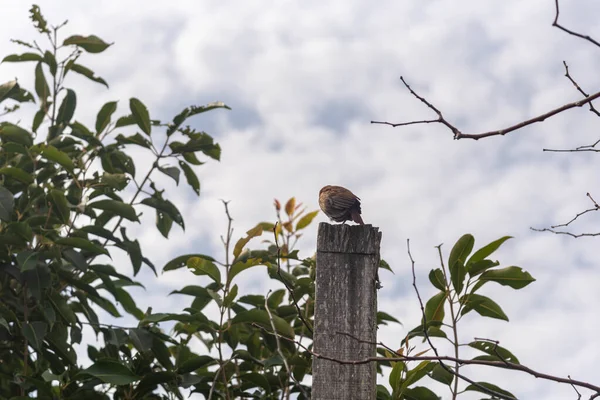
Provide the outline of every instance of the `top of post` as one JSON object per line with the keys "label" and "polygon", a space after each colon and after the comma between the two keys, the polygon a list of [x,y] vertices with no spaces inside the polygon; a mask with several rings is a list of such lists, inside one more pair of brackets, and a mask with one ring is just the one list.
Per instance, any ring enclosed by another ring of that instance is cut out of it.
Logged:
{"label": "top of post", "polygon": [[355,254],[379,254],[379,250],[381,238],[381,233],[378,228],[371,225],[345,225],[347,224],[332,225],[328,223],[322,222],[319,225],[317,244],[317,252],[335,252]]}

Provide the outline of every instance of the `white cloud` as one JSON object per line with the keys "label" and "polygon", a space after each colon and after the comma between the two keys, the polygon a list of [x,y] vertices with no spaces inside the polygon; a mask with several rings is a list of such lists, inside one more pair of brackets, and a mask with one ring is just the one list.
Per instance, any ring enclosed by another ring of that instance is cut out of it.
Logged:
{"label": "white cloud", "polygon": [[[463,339],[486,335],[500,340],[532,368],[555,374],[594,381],[592,361],[600,350],[594,335],[598,268],[594,239],[574,240],[528,230],[566,221],[591,204],[585,196],[598,178],[591,154],[542,153],[541,148],[567,148],[596,141],[596,118],[583,107],[500,138],[453,141],[450,132],[437,124],[394,128],[370,124],[370,120],[405,121],[437,117],[404,89],[398,78],[402,74],[415,90],[441,109],[447,118],[468,133],[502,128],[580,97],[564,76],[563,59],[585,91],[593,92],[600,82],[596,69],[596,47],[552,28],[553,4],[544,1],[432,2],[409,1],[372,4],[361,2],[190,2],[105,2],[94,11],[79,1],[39,1],[45,15],[54,22],[69,18],[69,33],[96,34],[115,44],[103,55],[86,57],[91,67],[112,84],[109,90],[77,80],[81,104],[89,104],[76,118],[91,123],[103,102],[120,98],[120,111],[127,112],[127,98],[137,96],[149,106],[152,115],[168,119],[186,105],[223,100],[235,109],[196,117],[193,125],[214,135],[223,147],[222,161],[198,168],[203,190],[199,200],[187,189],[176,190],[168,178],[159,180],[187,218],[185,236],[175,227],[169,241],[147,228],[131,227],[159,268],[178,254],[197,251],[220,254],[219,239],[226,222],[219,198],[230,200],[238,236],[259,221],[273,219],[272,199],[294,197],[316,210],[318,188],[331,182],[346,185],[362,198],[365,220],[383,230],[382,254],[395,270],[397,275],[385,274],[384,289],[380,292],[382,308],[400,318],[408,330],[420,320],[412,290],[404,241],[410,236],[419,268],[419,282],[426,291],[428,270],[438,264],[434,246],[444,241],[445,252],[465,232],[473,232],[479,246],[506,234],[516,236],[497,255],[503,263],[525,267],[538,280],[522,292],[500,287],[492,291],[512,322],[465,322]],[[508,373],[480,372],[524,398],[561,398],[574,395],[571,388]],[[189,272],[170,272],[158,277],[142,275],[148,290],[138,298],[154,304],[155,310],[177,307],[179,303],[163,295],[191,281]],[[596,22],[600,6],[590,0],[563,6],[562,22],[568,27],[600,37]],[[27,4],[13,2],[3,7],[4,23],[0,28],[0,37],[35,37],[27,22]],[[32,86],[30,65],[2,64],[0,78],[4,81],[17,75],[24,86]],[[263,271],[240,283],[246,291],[269,290]],[[316,227],[306,232],[301,249],[307,257],[314,251]],[[380,330],[381,340],[395,342],[405,330],[396,326]],[[598,230],[590,218],[579,223],[580,230]],[[15,53],[15,46],[3,40],[0,54]]]}

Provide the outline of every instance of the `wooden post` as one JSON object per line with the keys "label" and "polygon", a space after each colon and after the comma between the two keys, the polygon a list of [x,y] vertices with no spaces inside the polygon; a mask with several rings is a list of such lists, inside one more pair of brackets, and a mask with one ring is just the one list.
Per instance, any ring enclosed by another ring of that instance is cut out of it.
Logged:
{"label": "wooden post", "polygon": [[[380,257],[379,253],[381,234],[377,228],[370,225],[331,225],[327,223],[320,223],[317,241],[315,311],[313,352],[340,360],[357,360],[376,355],[376,328],[377,296],[376,283]],[[312,400],[376,400],[376,363],[370,363],[359,365],[346,365],[313,357],[312,383]],[[349,333],[357,338],[373,342],[373,344],[363,343],[337,332]]]}

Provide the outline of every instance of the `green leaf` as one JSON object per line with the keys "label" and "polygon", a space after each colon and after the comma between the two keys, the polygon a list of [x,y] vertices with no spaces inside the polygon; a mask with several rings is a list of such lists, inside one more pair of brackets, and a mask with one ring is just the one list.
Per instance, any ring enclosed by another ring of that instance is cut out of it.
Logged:
{"label": "green leaf", "polygon": [[250,372],[252,373],[247,373],[240,376],[240,379],[243,383],[244,387],[252,388],[253,387],[259,387],[263,389],[267,393],[271,392],[271,387],[268,380],[264,374],[254,372]]}
{"label": "green leaf", "polygon": [[29,270],[35,269],[37,265],[39,257],[39,253],[29,250],[27,250],[17,254],[17,261],[20,267],[21,273]]}
{"label": "green leaf", "polygon": [[402,372],[406,370],[406,366],[404,362],[395,362],[392,367],[389,377],[389,383],[394,393],[397,393],[400,388],[402,381]]}
{"label": "green leaf", "polygon": [[174,204],[167,200],[161,198],[156,195],[143,199],[141,203],[154,208],[158,211],[167,214],[170,218],[184,229],[185,229],[184,222],[183,218],[179,211]]}
{"label": "green leaf", "polygon": [[71,128],[71,135],[80,138],[84,140],[93,146],[102,147],[102,144],[86,126],[78,122],[74,122],[69,125]]}
{"label": "green leaf", "polygon": [[233,252],[234,258],[237,258],[241,253],[245,245],[253,238],[262,235],[263,231],[263,228],[261,224],[258,225],[246,232],[247,236],[243,238],[239,239],[234,248]]}
{"label": "green leaf", "polygon": [[23,323],[23,334],[31,346],[38,351],[41,350],[43,341],[47,333],[48,325],[44,322],[37,321],[30,323]]}
{"label": "green leaf", "polygon": [[31,227],[28,223],[24,222],[13,222],[7,225],[7,232],[13,233],[27,242],[31,242],[33,239],[33,232]]}
{"label": "green leaf", "polygon": [[104,131],[109,124],[111,120],[111,118],[117,107],[117,101],[111,101],[113,102],[108,102],[104,104],[98,113],[96,119],[95,127],[97,135]]}
{"label": "green leaf", "polygon": [[[478,385],[497,393],[501,394],[508,397],[516,399],[516,397],[511,393],[503,389],[502,389],[495,385],[485,382],[476,382],[477,384]],[[472,384],[463,389],[465,390],[463,391],[475,391],[489,395],[489,392],[483,390],[477,386]]]}
{"label": "green leaf", "polygon": [[386,321],[394,322],[400,324],[402,323],[397,319],[389,314],[378,310],[377,315],[377,322],[378,326],[380,324],[387,325]]}
{"label": "green leaf", "polygon": [[115,174],[104,172],[101,178],[100,183],[118,191],[124,190],[129,182],[129,178],[124,174],[119,173]]}
{"label": "green leaf", "polygon": [[41,150],[41,153],[47,160],[55,162],[67,169],[69,172],[73,172],[75,167],[73,162],[67,154],[59,150],[55,147],[50,145],[44,145]]}
{"label": "green leaf", "polygon": [[207,355],[202,355],[198,356],[193,356],[188,359],[182,363],[177,372],[181,374],[192,372],[198,369],[202,369],[212,365],[216,364],[216,360],[212,357]]}
{"label": "green leaf", "polygon": [[117,361],[106,359],[95,362],[92,366],[80,372],[83,374],[89,374],[99,379],[104,382],[114,385],[126,385],[134,382],[140,379],[126,366]]}
{"label": "green leaf", "polygon": [[296,225],[296,231],[300,230],[308,226],[316,216],[319,212],[318,210],[314,211],[313,211],[306,214],[301,218],[299,220]]}
{"label": "green leaf", "polygon": [[161,212],[157,210],[156,213],[156,224],[157,228],[162,235],[166,238],[168,238],[168,235],[171,229],[173,224],[173,220],[168,215]]}
{"label": "green leaf", "polygon": [[223,303],[224,307],[229,308],[237,296],[238,292],[238,287],[237,285],[233,285],[233,286],[229,291],[229,292],[225,297]]}
{"label": "green leaf", "polygon": [[169,371],[172,371],[174,367],[171,359],[171,355],[167,347],[163,341],[156,337],[154,337],[153,341],[152,350],[155,356],[158,361],[163,367]]}
{"label": "green leaf", "polygon": [[64,46],[69,45],[74,45],[81,48],[86,51],[90,53],[100,53],[107,49],[112,44],[108,44],[98,37],[94,35],[86,36],[77,35],[73,35],[64,40],[63,43]]}
{"label": "green leaf", "polygon": [[381,259],[380,258],[380,263],[379,268],[382,269],[387,270],[393,273],[394,273],[390,266],[385,260]]}
{"label": "green leaf", "polygon": [[435,380],[449,386],[451,385],[454,379],[454,374],[450,372],[446,369],[438,362],[435,366],[431,372],[430,377]]}
{"label": "green leaf", "polygon": [[5,57],[2,61],[3,62],[21,62],[38,61],[38,62],[42,61],[42,56],[36,53],[26,52],[27,53],[19,54],[12,54]]}
{"label": "green leaf", "polygon": [[5,99],[10,98],[10,96],[18,91],[19,87],[17,80],[12,80],[0,85],[0,102],[4,101]]}
{"label": "green leaf", "polygon": [[472,310],[474,310],[483,316],[504,320],[508,322],[508,318],[499,305],[489,298],[488,297],[476,294],[469,294],[468,296],[464,296],[461,301],[464,305],[461,315],[465,314]]}
{"label": "green leaf", "polygon": [[179,184],[180,171],[179,168],[175,167],[164,167],[158,166],[158,170],[166,175],[170,177],[178,184]]}
{"label": "green leaf", "polygon": [[39,128],[39,127],[42,123],[46,115],[45,111],[42,107],[41,109],[37,111],[34,117],[32,125],[32,131],[36,133]]}
{"label": "green leaf", "polygon": [[412,385],[420,380],[428,374],[428,373],[432,371],[436,364],[430,361],[422,361],[416,366],[412,370],[407,371],[405,380],[402,382],[401,391],[404,393],[410,385]]}
{"label": "green leaf", "polygon": [[94,244],[90,241],[86,239],[77,237],[68,237],[64,238],[56,239],[55,243],[59,245],[77,248],[88,251],[94,254],[102,254],[109,255],[107,250],[98,246]]}
{"label": "green leaf", "polygon": [[98,76],[96,76],[94,72],[90,69],[82,65],[74,63],[73,63],[69,65],[69,70],[71,70],[79,74],[84,76],[89,79],[93,81],[104,85],[108,88],[109,86],[106,81],[102,78]]}
{"label": "green leaf", "polygon": [[445,311],[444,309],[446,297],[447,295],[445,291],[442,291],[430,298],[427,302],[425,306],[425,314],[426,322],[428,323],[432,321],[443,321],[445,315]]}
{"label": "green leaf", "polygon": [[114,291],[115,300],[119,302],[125,311],[140,320],[144,318],[144,314],[137,306],[131,295],[125,290],[121,288],[116,288],[115,293]]}
{"label": "green leaf", "polygon": [[259,265],[263,265],[262,259],[252,258],[244,262],[240,261],[235,262],[230,269],[228,278],[230,282],[234,280],[232,279],[241,272],[245,270]]}
{"label": "green leaf", "polygon": [[43,71],[41,62],[38,63],[35,69],[35,90],[38,97],[42,103],[46,103],[47,99],[50,95],[50,90]]}
{"label": "green leaf", "polygon": [[211,278],[217,283],[221,284],[221,277],[219,268],[212,262],[200,257],[193,257],[187,260],[187,267],[196,275],[207,275]]}
{"label": "green leaf", "polygon": [[486,271],[479,277],[479,281],[483,282],[486,281],[491,281],[496,282],[504,286],[509,286],[515,289],[521,289],[536,280],[527,272],[522,270],[522,268],[515,266],[505,268]]}
{"label": "green leaf", "polygon": [[55,213],[60,219],[64,224],[68,224],[70,220],[70,209],[68,205],[68,202],[63,192],[57,189],[52,189],[49,194],[51,204],[53,205],[53,209]]}
{"label": "green leaf", "polygon": [[443,271],[439,268],[430,271],[429,275],[429,279],[433,286],[438,289],[442,291],[446,291],[446,283]]}
{"label": "green leaf", "polygon": [[191,106],[188,118],[189,117],[215,109],[222,108],[229,110],[231,110],[231,108],[224,103],[222,102],[212,102],[202,106]]}
{"label": "green leaf", "polygon": [[63,297],[57,293],[50,294],[50,300],[52,304],[56,310],[65,321],[70,324],[75,324],[77,319],[71,308]]}
{"label": "green leaf", "polygon": [[51,75],[55,77],[57,70],[57,64],[56,60],[54,56],[51,52],[47,50],[44,54],[43,59],[43,60],[48,66],[50,70]]}
{"label": "green leaf", "polygon": [[451,250],[448,262],[449,269],[452,283],[457,293],[461,292],[464,284],[464,280],[466,275],[465,262],[466,259],[473,249],[474,243],[474,237],[469,234],[465,234],[459,239]]}
{"label": "green leaf", "polygon": [[492,356],[493,360],[498,361],[508,362],[517,364],[521,364],[520,363],[517,357],[513,355],[510,351],[496,344],[488,341],[474,341],[468,344],[471,347],[479,350],[491,356]]}
{"label": "green leaf", "polygon": [[0,186],[0,219],[7,222],[11,220],[12,213],[14,208],[14,197],[12,193],[7,189],[4,186]]}
{"label": "green leaf", "polygon": [[13,167],[4,167],[0,169],[0,175],[5,175],[27,184],[31,184],[34,180],[33,176],[23,170],[24,169]]}
{"label": "green leaf", "polygon": [[122,144],[133,144],[144,147],[144,148],[151,149],[152,145],[150,141],[145,137],[139,133],[134,134],[136,135],[124,136],[120,133],[116,138],[117,143]]}
{"label": "green leaf", "polygon": [[77,102],[76,93],[71,89],[67,89],[67,93],[63,99],[59,108],[57,118],[57,124],[61,124],[68,125],[72,118],[74,114]]}
{"label": "green leaf", "polygon": [[420,387],[409,388],[403,391],[403,399],[408,400],[438,400],[442,398],[437,396],[434,392],[429,389],[425,387],[419,386]]}
{"label": "green leaf", "polygon": [[141,101],[136,98],[130,98],[130,109],[133,117],[136,123],[144,133],[150,136],[151,132],[151,126],[150,117],[147,109],[145,105]]}
{"label": "green leaf", "polygon": [[202,258],[209,261],[215,261],[215,259],[209,256],[201,254],[188,254],[186,255],[178,256],[167,263],[163,268],[163,272],[174,270],[187,266],[188,261],[190,258],[197,257]]}
{"label": "green leaf", "polygon": [[470,258],[467,263],[467,265],[481,261],[485,259],[498,249],[505,241],[512,238],[512,236],[505,236],[492,242],[476,251]]}
{"label": "green leaf", "polygon": [[481,260],[474,263],[468,264],[467,271],[471,277],[473,277],[489,269],[499,265],[499,262],[486,259],[482,260]]}
{"label": "green leaf", "polygon": [[200,195],[200,182],[196,174],[190,166],[186,163],[182,161],[179,161],[179,167],[183,170],[186,180],[188,184],[194,191],[198,195]]}
{"label": "green leaf", "polygon": [[8,142],[17,143],[29,148],[33,143],[33,139],[31,134],[26,130],[18,126],[11,123],[5,122],[0,122],[0,137],[4,143],[10,143]]}
{"label": "green leaf", "polygon": [[35,28],[41,33],[51,33],[47,26],[47,22],[41,13],[39,6],[34,4],[29,11],[30,13],[30,18],[32,21]]}
{"label": "green leaf", "polygon": [[[243,323],[255,323],[270,331],[272,330],[271,321],[267,312],[268,311],[257,309],[251,309],[253,310],[241,311],[231,320],[232,324]],[[282,318],[272,313],[273,323],[277,333],[291,339],[295,337],[294,329]]]}
{"label": "green leaf", "polygon": [[136,122],[133,116],[132,115],[128,115],[126,116],[120,117],[117,121],[115,125],[116,128],[120,127],[129,126],[135,124]]}
{"label": "green leaf", "polygon": [[384,386],[380,384],[377,385],[377,390],[376,399],[379,400],[390,400],[391,398],[391,396],[387,388]]}
{"label": "green leaf", "polygon": [[121,201],[114,200],[108,199],[104,199],[106,200],[101,200],[88,204],[87,207],[94,208],[106,211],[109,211],[119,216],[134,222],[139,222],[138,216],[136,214],[134,207]]}

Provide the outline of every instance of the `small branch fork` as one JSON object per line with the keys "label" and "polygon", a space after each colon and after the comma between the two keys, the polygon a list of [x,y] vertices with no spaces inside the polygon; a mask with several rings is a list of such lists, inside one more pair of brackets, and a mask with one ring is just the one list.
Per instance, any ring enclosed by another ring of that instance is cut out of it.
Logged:
{"label": "small branch fork", "polygon": [[540,115],[518,123],[503,129],[474,134],[466,134],[461,131],[454,125],[449,122],[443,115],[441,111],[423,97],[417,94],[410,86],[402,76],[399,78],[411,94],[425,104],[438,115],[438,119],[420,120],[398,123],[392,123],[384,121],[371,121],[372,124],[381,124],[395,127],[419,124],[439,123],[445,126],[453,132],[454,140],[465,139],[471,139],[476,140],[493,136],[502,136],[506,134],[520,129],[538,122],[542,122],[551,117],[564,111],[587,104],[600,97],[600,92],[595,93],[575,102],[569,103]]}
{"label": "small branch fork", "polygon": [[555,234],[559,234],[566,235],[576,238],[583,237],[589,237],[600,236],[600,232],[590,233],[585,233],[575,234],[569,231],[557,230],[557,228],[564,228],[568,227],[571,223],[575,222],[578,218],[588,213],[600,211],[600,206],[589,193],[586,193],[586,196],[590,199],[593,204],[593,207],[585,210],[577,214],[569,221],[565,223],[551,226],[550,228],[546,228],[540,229],[531,227],[530,229],[534,231],[541,232],[550,232]]}
{"label": "small branch fork", "polygon": [[583,35],[579,33],[570,30],[564,27],[558,23],[559,16],[560,12],[559,7],[559,0],[555,0],[555,18],[552,24],[552,26],[553,26],[569,34],[585,40],[599,47],[600,47],[600,42],[597,41],[591,37],[587,35]]}
{"label": "small branch fork", "polygon": [[[449,129],[453,134],[455,140],[462,139],[471,139],[476,140],[493,136],[502,136],[538,122],[542,122],[551,117],[570,109],[582,106],[586,104],[590,104],[590,110],[599,116],[600,114],[592,105],[592,101],[600,97],[600,91],[590,95],[584,92],[579,86],[571,77],[569,74],[567,63],[563,61],[566,71],[566,76],[575,86],[580,93],[584,95],[583,99],[570,103],[564,105],[532,118],[520,122],[505,128],[481,133],[471,134],[464,133],[451,123],[443,116],[442,112],[426,99],[415,92],[401,75],[400,80],[411,94],[437,114],[437,119],[418,120],[396,123],[384,121],[371,121],[372,124],[380,124],[395,127],[422,124],[440,123]],[[560,25],[558,21],[560,13],[559,4],[559,0],[555,0],[555,18],[551,25],[569,34],[587,41],[599,47],[600,43],[591,37],[575,32]]]}
{"label": "small branch fork", "polygon": [[[362,359],[354,360],[339,359],[321,354],[317,353],[295,340],[281,335],[274,331],[270,331],[256,323],[252,323],[253,326],[279,338],[292,342],[301,347],[314,357],[345,365],[358,365],[373,362],[383,362],[430,361],[445,361],[462,365],[481,365],[511,370],[521,371],[538,378],[585,388],[589,389],[595,392],[595,398],[600,396],[600,387],[586,382],[567,378],[562,378],[539,372],[523,365],[504,361],[470,360],[457,358],[449,356],[413,356],[383,357],[367,357]],[[337,332],[363,342],[370,343],[369,341],[363,341],[348,333]],[[505,399],[511,399],[511,398],[499,393],[494,396]],[[377,344],[388,348],[388,347],[377,341]],[[468,383],[476,383],[467,378]],[[464,379],[461,375],[460,379]]]}

